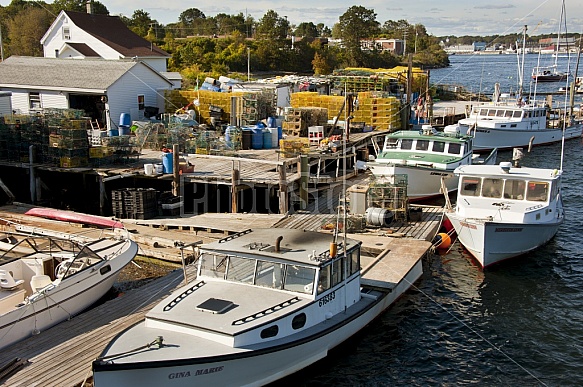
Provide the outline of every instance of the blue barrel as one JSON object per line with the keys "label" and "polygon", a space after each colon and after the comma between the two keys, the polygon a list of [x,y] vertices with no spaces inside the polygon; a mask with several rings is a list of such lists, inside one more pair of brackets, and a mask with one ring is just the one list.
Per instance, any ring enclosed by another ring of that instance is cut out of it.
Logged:
{"label": "blue barrel", "polygon": [[266,128],[263,132],[263,148],[266,149],[271,149],[272,147],[272,132],[270,131]]}
{"label": "blue barrel", "polygon": [[131,124],[131,117],[129,113],[121,113],[120,116],[119,126],[128,126],[128,128]]}
{"label": "blue barrel", "polygon": [[118,129],[111,129],[107,131],[108,136],[110,137],[119,136],[119,132]]}
{"label": "blue barrel", "polygon": [[278,137],[278,144],[280,139],[281,140],[283,138],[282,127],[280,126],[277,127]]}
{"label": "blue barrel", "polygon": [[163,169],[163,173],[173,173],[173,153],[169,152],[170,153],[163,153],[162,158]]}
{"label": "blue barrel", "polygon": [[119,135],[130,135],[131,131],[129,126],[120,125],[119,128]]}
{"label": "blue barrel", "polygon": [[276,118],[274,117],[268,117],[267,120],[267,127],[270,128],[275,128],[277,127],[276,122]]}
{"label": "blue barrel", "polygon": [[252,136],[251,137],[251,149],[262,149],[263,145],[263,128],[257,128],[257,127],[251,129]]}

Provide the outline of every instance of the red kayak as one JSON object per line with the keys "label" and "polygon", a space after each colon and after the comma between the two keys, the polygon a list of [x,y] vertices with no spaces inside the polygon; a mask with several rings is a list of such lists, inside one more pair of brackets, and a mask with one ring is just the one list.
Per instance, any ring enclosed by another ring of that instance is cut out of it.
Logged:
{"label": "red kayak", "polygon": [[121,222],[111,219],[93,215],[83,214],[69,211],[47,208],[32,208],[24,214],[28,215],[69,222],[86,224],[109,228],[124,228],[124,226]]}

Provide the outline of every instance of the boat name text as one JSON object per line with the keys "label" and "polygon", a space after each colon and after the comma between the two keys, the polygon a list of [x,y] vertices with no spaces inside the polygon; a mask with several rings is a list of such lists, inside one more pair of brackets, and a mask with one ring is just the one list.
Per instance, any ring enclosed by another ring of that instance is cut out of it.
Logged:
{"label": "boat name text", "polygon": [[[196,370],[194,376],[196,376],[205,375],[222,371],[224,368],[224,366],[218,366],[220,367],[215,367],[207,368]],[[191,372],[189,371],[184,371],[186,372],[181,372],[171,373],[168,375],[168,379],[175,379],[191,377]]]}
{"label": "boat name text", "polygon": [[431,172],[430,175],[445,176],[449,176],[451,175],[447,173]]}
{"label": "boat name text", "polygon": [[500,227],[495,229],[495,232],[520,232],[524,229],[521,227]]}
{"label": "boat name text", "polygon": [[319,301],[319,307],[321,307],[325,305],[335,299],[335,291],[332,292],[322,297]]}

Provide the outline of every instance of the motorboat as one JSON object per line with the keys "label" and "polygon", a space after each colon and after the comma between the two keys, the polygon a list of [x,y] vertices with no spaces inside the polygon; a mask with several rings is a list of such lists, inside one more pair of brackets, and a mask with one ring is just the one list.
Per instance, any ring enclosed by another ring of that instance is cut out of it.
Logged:
{"label": "motorboat", "polygon": [[540,103],[529,101],[516,101],[506,95],[502,95],[501,100],[497,102],[482,103],[473,107],[468,117],[458,121],[457,125],[460,131],[474,137],[474,149],[479,150],[497,149],[499,150],[560,142],[562,138],[569,139],[580,138],[583,133],[583,125],[580,121],[572,120],[564,127],[563,114],[552,115],[548,107]]}
{"label": "motorboat", "polygon": [[196,278],[188,281],[147,313],[144,320],[130,327],[115,337],[92,364],[94,386],[158,386],[170,384],[174,386],[208,385],[221,386],[264,385],[304,368],[327,356],[329,351],[363,328],[382,312],[422,274],[422,268],[415,265],[393,290],[362,284],[360,267],[361,241],[320,232],[289,229],[254,229],[235,234],[199,247]]}
{"label": "motorboat", "polygon": [[533,69],[531,77],[535,82],[557,82],[564,81],[568,78],[569,74],[565,72],[558,71],[556,64],[551,66],[538,66]]}
{"label": "motorboat", "polygon": [[0,260],[0,348],[6,347],[28,337],[39,333],[83,311],[102,297],[112,286],[120,272],[136,255],[138,250],[135,242],[124,238],[102,238],[90,241],[31,235],[25,236],[20,235],[3,238]]}
{"label": "motorboat", "polygon": [[[580,138],[583,133],[583,123],[579,120],[574,119],[572,111],[568,114],[566,105],[563,109],[551,109],[546,101],[536,101],[536,92],[532,99],[523,92],[524,50],[522,56],[518,58],[518,67],[519,81],[517,94],[501,93],[499,84],[495,83],[495,92],[491,102],[482,103],[474,106],[467,117],[459,120],[457,124],[462,132],[474,136],[474,149],[510,149],[518,147],[556,143],[568,139]],[[537,77],[538,81],[551,80],[556,77],[566,80],[569,75],[558,72],[556,65],[546,68],[538,67],[533,70],[533,77]],[[523,31],[523,47],[526,47],[526,25]]]}
{"label": "motorboat", "polygon": [[483,268],[506,259],[525,254],[548,242],[557,232],[564,219],[564,213],[560,187],[562,172],[556,169],[513,167],[511,162],[503,162],[496,166],[474,165],[461,166],[454,171],[460,177],[455,208],[445,213],[454,228],[462,245],[473,255]]}
{"label": "motorboat", "polygon": [[378,150],[376,158],[366,164],[376,179],[397,185],[402,181],[406,183],[407,195],[410,201],[417,201],[442,195],[442,179],[448,192],[456,191],[458,180],[453,173],[456,167],[476,163],[494,164],[496,160],[497,150],[492,151],[485,157],[473,151],[473,137],[461,133],[454,126],[446,127],[442,133],[428,125],[424,125],[420,131],[410,130],[399,131],[385,135],[382,150]]}

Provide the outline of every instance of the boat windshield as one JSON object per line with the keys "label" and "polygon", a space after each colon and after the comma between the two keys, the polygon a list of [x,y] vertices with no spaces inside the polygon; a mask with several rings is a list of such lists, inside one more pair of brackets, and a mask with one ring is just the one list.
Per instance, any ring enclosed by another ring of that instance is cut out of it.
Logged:
{"label": "boat windshield", "polygon": [[501,198],[502,194],[503,180],[501,179],[486,178],[483,179],[482,192],[482,197],[497,198]]}
{"label": "boat windshield", "polygon": [[291,291],[310,294],[312,293],[316,270],[312,268],[296,265],[273,262],[250,258],[212,253],[203,253],[200,260],[199,275],[211,278],[220,279],[276,289],[283,289]]}
{"label": "boat windshield", "polygon": [[549,189],[549,183],[545,182],[529,181],[528,183],[527,190],[526,199],[530,201],[541,201],[543,202],[547,200]]}
{"label": "boat windshield", "polygon": [[[460,189],[461,196],[481,196],[487,198],[501,198],[515,200],[522,200],[544,202],[548,200],[550,190],[550,186],[549,182],[535,181],[528,181],[513,179],[489,178],[483,178],[468,176],[462,178]],[[552,195],[557,195],[554,191]]]}

